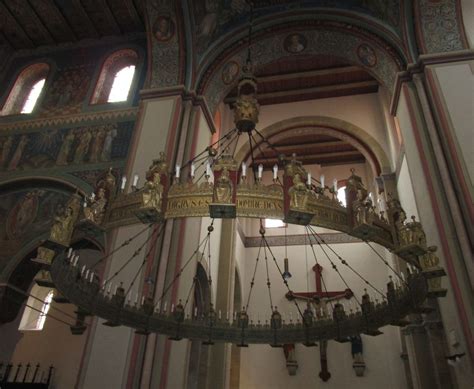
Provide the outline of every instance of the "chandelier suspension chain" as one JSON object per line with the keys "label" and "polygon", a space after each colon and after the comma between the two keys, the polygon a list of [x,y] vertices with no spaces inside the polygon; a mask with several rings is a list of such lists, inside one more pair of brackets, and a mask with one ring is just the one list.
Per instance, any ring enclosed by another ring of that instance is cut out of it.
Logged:
{"label": "chandelier suspension chain", "polygon": [[[325,255],[331,264],[331,265],[334,270],[339,276],[344,284],[348,289],[352,290],[345,279],[340,272],[337,266],[332,260],[318,240],[318,239],[311,227],[307,227],[314,237],[316,241],[316,242],[322,250]],[[366,283],[367,285],[371,285],[370,284],[367,280],[363,279]],[[361,304],[357,301],[360,306]],[[376,288],[373,289],[377,290]]]}
{"label": "chandelier suspension chain", "polygon": [[[265,243],[265,244],[269,251],[277,268],[280,275],[282,279],[284,284],[289,292],[291,292],[291,289],[290,289],[287,281],[283,275],[283,271],[282,273],[280,266],[278,264],[269,244],[268,243],[265,236],[263,235],[262,237]],[[303,313],[296,299],[293,300],[293,301],[301,318],[303,323],[305,322]]]}
{"label": "chandelier suspension chain", "polygon": [[108,253],[95,262],[91,267],[91,269],[94,269],[99,263],[108,258],[118,251],[124,247],[128,245],[146,231],[151,228],[153,224],[149,224],[143,229],[134,235],[130,238],[126,240],[122,243],[119,246]]}
{"label": "chandelier suspension chain", "polygon": [[[307,234],[309,243],[309,244],[313,253],[314,258],[317,266],[319,263],[314,247],[313,243],[311,241],[311,236],[309,236],[309,231],[307,227],[306,225]],[[323,277],[322,276],[320,277],[325,293],[328,293],[328,290],[325,282]],[[357,298],[354,294],[353,296],[358,304],[359,305],[361,305]],[[331,309],[333,309],[333,305],[331,300],[329,300],[329,303],[331,307]]]}
{"label": "chandelier suspension chain", "polygon": [[133,259],[137,257],[152,237],[151,233],[147,238],[142,244],[142,245],[138,247],[132,255],[118,270],[114,272],[112,276],[107,279],[103,281],[102,289],[105,289],[106,285],[108,284],[124,270],[133,260]]}
{"label": "chandelier suspension chain", "polygon": [[[309,230],[311,231],[317,242],[326,256],[330,261],[336,271],[340,274],[335,264],[331,261],[329,256],[321,243],[327,246],[340,261],[344,265],[347,267],[363,281],[385,299],[386,298],[385,294],[372,284],[356,270],[350,265],[341,257],[340,257],[330,245],[326,243],[324,239],[318,235],[310,225]],[[341,274],[341,277],[348,288],[347,284]]]}
{"label": "chandelier suspension chain", "polygon": [[[45,301],[23,290],[12,285],[9,285],[9,288],[13,289],[16,292],[21,294],[26,297],[30,297],[42,303]],[[75,320],[77,318],[60,309],[50,304],[50,308],[55,310],[64,315]]]}
{"label": "chandelier suspension chain", "polygon": [[[221,151],[215,156],[213,162],[212,160],[211,167],[214,163],[214,160],[219,158],[225,151],[226,147],[228,147],[232,142],[238,135],[235,133],[234,132],[228,141],[228,143],[225,147],[223,146],[219,146],[221,147]],[[196,181],[197,182],[198,182],[205,176],[206,172],[204,171]],[[205,164],[206,160],[206,159],[200,163],[196,168],[197,169]],[[235,128],[233,131],[236,130]],[[231,138],[234,137],[234,139]]]}
{"label": "chandelier suspension chain", "polygon": [[208,152],[210,148],[214,147],[215,145],[219,143],[226,138],[228,138],[233,132],[237,130],[238,129],[234,128],[221,137],[209,146],[192,158],[185,163],[183,164],[182,168],[184,168],[193,162],[197,162],[195,161],[201,156]]}
{"label": "chandelier suspension chain", "polygon": [[[191,294],[191,293],[195,287],[197,279],[197,273],[199,264],[201,263],[205,253],[207,242],[211,243],[210,242],[210,238],[209,240],[207,240],[201,254],[196,262],[196,269],[194,274],[193,281],[189,290],[184,306],[184,310],[185,310],[189,301]],[[191,315],[192,317],[192,312]]]}
{"label": "chandelier suspension chain", "polygon": [[250,283],[250,288],[247,300],[247,304],[246,304],[245,309],[247,312],[249,306],[252,293],[254,284],[255,284],[255,278],[258,265],[260,257],[260,253],[262,248],[263,243],[263,239],[261,239],[259,248],[256,259],[255,266],[251,282]]}
{"label": "chandelier suspension chain", "polygon": [[408,283],[401,277],[400,273],[395,270],[382,256],[379,252],[377,252],[373,246],[366,240],[363,241],[375,252],[375,253],[383,262],[402,282],[403,283],[408,286]]}
{"label": "chandelier suspension chain", "polygon": [[[196,249],[190,256],[186,261],[185,263],[171,281],[164,289],[160,297],[156,302],[154,306],[156,307],[159,304],[170,289],[181,275],[185,269],[199,250],[202,245],[210,238],[211,231],[208,231],[207,235],[202,240],[198,245]],[[211,225],[209,226],[212,226],[214,222],[213,218]]]}
{"label": "chandelier suspension chain", "polygon": [[273,310],[273,304],[271,292],[271,284],[269,275],[268,262],[267,251],[264,245],[264,254],[266,270],[267,282],[267,286],[269,295],[270,309],[271,313]]}
{"label": "chandelier suspension chain", "polygon": [[[131,290],[135,282],[144,266],[148,260],[149,257],[154,250],[155,250],[157,241],[159,237],[163,231],[164,225],[164,223],[162,223],[159,228],[156,232],[156,238],[153,241],[150,248],[145,255],[143,260],[137,271],[128,288],[125,294],[126,297]],[[152,237],[155,233],[155,232],[152,232]]]}
{"label": "chandelier suspension chain", "polygon": [[[208,280],[209,289],[211,292],[212,288],[212,272],[211,253],[211,246],[210,235],[213,230],[214,219],[212,219],[212,224],[211,222],[210,230],[208,227],[208,235],[209,233],[208,243],[204,243],[207,244],[208,256],[208,265],[209,269]],[[205,247],[203,250],[203,253],[205,253]]]}

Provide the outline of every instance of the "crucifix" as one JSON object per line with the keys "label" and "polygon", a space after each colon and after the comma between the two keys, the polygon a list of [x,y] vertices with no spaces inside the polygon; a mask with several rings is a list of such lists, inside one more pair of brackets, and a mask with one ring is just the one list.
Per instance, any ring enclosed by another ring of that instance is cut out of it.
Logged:
{"label": "crucifix", "polygon": [[[311,268],[315,273],[316,292],[295,292],[291,291],[286,294],[286,298],[291,301],[295,299],[306,301],[313,304],[316,310],[316,315],[318,319],[328,317],[327,303],[339,300],[343,298],[349,299],[353,296],[353,292],[349,289],[341,291],[323,291],[322,284],[322,276],[323,266],[317,264]],[[320,356],[321,370],[318,376],[325,382],[329,380],[331,376],[330,372],[328,371],[327,356],[327,341],[319,341],[320,351]]]}

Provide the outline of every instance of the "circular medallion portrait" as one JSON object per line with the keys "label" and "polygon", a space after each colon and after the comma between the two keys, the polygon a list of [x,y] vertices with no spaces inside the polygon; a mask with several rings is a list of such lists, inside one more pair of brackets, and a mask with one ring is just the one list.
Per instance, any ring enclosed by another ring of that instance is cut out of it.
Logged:
{"label": "circular medallion portrait", "polygon": [[153,29],[153,34],[157,41],[162,42],[166,42],[170,40],[174,36],[175,30],[175,25],[172,19],[167,16],[158,16],[154,24]]}
{"label": "circular medallion portrait", "polygon": [[374,67],[377,63],[377,58],[375,52],[373,48],[366,44],[361,44],[357,49],[357,55],[359,59],[362,64],[368,67]]}
{"label": "circular medallion portrait", "polygon": [[299,53],[306,49],[307,43],[306,37],[301,34],[297,33],[294,33],[287,36],[284,41],[284,47],[287,52],[292,53]]}
{"label": "circular medallion portrait", "polygon": [[237,77],[239,73],[240,69],[240,67],[238,63],[234,61],[228,61],[224,66],[222,72],[222,81],[227,85],[231,84]]}

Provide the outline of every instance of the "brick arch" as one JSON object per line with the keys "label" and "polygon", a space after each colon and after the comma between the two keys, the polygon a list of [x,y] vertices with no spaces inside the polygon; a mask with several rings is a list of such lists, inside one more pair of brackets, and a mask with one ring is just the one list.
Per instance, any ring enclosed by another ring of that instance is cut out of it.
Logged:
{"label": "brick arch", "polygon": [[25,102],[32,87],[40,80],[47,77],[50,71],[50,64],[43,62],[39,63],[36,63],[29,65],[19,72],[0,112],[0,115],[4,115],[19,114]]}

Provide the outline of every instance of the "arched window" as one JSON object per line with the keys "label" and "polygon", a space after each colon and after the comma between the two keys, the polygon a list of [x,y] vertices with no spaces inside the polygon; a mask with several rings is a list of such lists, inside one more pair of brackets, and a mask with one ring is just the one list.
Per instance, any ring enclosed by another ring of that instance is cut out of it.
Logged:
{"label": "arched window", "polygon": [[103,64],[98,80],[91,99],[91,104],[103,104],[108,103],[123,102],[129,99],[138,60],[138,56],[137,52],[131,49],[126,49],[115,52],[108,57]]}
{"label": "arched window", "polygon": [[129,66],[125,67],[118,71],[115,76],[109,96],[108,102],[116,102],[127,101],[134,74],[135,70],[134,64]]}
{"label": "arched window", "polygon": [[37,63],[39,64],[30,65],[19,74],[0,112],[1,115],[24,114],[31,114],[38,105],[38,101],[45,84],[48,73],[50,68],[48,64],[44,63]]}
{"label": "arched window", "polygon": [[54,291],[48,288],[37,286],[39,285],[34,285],[30,293],[30,297],[28,298],[24,312],[20,323],[19,330],[28,331],[39,331],[43,329],[46,319],[49,310],[54,296]]}

